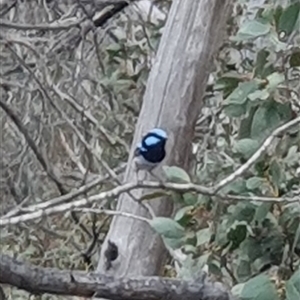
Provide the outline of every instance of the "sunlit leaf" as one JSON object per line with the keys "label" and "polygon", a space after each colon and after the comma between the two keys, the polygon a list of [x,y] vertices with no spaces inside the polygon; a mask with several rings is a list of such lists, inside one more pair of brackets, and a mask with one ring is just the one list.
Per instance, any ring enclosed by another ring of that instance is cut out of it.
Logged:
{"label": "sunlit leaf", "polygon": [[185,207],[184,207],[178,210],[176,214],[175,215],[174,219],[175,221],[179,221],[185,216],[190,213],[193,208],[193,206],[187,206]]}
{"label": "sunlit leaf", "polygon": [[225,102],[225,104],[236,104],[240,105],[244,103],[247,99],[249,94],[250,94],[257,90],[259,86],[257,82],[253,80],[252,81],[240,83],[236,89],[228,96]]}
{"label": "sunlit leaf", "polygon": [[263,178],[254,176],[254,177],[249,178],[246,183],[247,188],[250,190],[254,190],[259,188],[265,181],[265,179]]}
{"label": "sunlit leaf", "polygon": [[190,182],[190,178],[186,171],[176,166],[170,166],[172,167],[166,166],[164,166],[163,169],[165,173],[168,180],[172,182],[181,183],[188,183]]}
{"label": "sunlit leaf", "polygon": [[259,275],[255,277],[246,282],[241,293],[241,300],[279,300],[275,286],[266,275]]}
{"label": "sunlit leaf", "polygon": [[243,41],[249,39],[257,38],[257,37],[265,35],[270,32],[271,26],[269,23],[263,22],[256,20],[252,20],[250,21],[246,21],[240,28],[237,34],[234,38],[235,41]]}
{"label": "sunlit leaf", "polygon": [[244,139],[238,140],[233,149],[237,152],[241,154],[247,159],[251,157],[259,147],[260,146],[258,142],[258,141],[252,139],[246,138]]}
{"label": "sunlit leaf", "polygon": [[267,89],[262,89],[264,90],[257,90],[254,92],[250,94],[249,93],[248,99],[252,101],[257,100],[264,100],[269,99],[267,98],[271,95],[270,94]]}
{"label": "sunlit leaf", "polygon": [[173,219],[162,217],[157,217],[149,221],[150,226],[154,228],[156,232],[157,232],[166,238],[173,239],[180,239],[184,237],[185,232],[184,228],[175,221]]}
{"label": "sunlit leaf", "polygon": [[280,83],[284,82],[285,78],[284,74],[276,72],[271,74],[267,77],[268,82],[267,89],[270,91],[274,90]]}
{"label": "sunlit leaf", "polygon": [[210,228],[205,228],[200,230],[196,233],[197,241],[197,246],[198,246],[208,243],[210,241],[212,233]]}

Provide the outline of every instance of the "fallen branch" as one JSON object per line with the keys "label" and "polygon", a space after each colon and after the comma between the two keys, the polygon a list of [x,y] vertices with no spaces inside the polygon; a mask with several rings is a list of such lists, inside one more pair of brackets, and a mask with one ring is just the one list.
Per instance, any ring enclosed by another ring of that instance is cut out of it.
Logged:
{"label": "fallen branch", "polygon": [[227,300],[232,299],[230,295],[220,283],[215,283],[209,282],[203,277],[193,282],[189,282],[178,279],[171,279],[158,277],[116,278],[109,276],[101,275],[94,272],[87,273],[83,271],[60,270],[55,268],[46,268],[34,266],[6,255],[0,255],[0,283],[4,284],[8,284],[27,291],[33,294],[41,294],[46,293],[73,296],[91,297],[97,294],[97,296],[113,300],[158,300],[162,299],[177,300]]}

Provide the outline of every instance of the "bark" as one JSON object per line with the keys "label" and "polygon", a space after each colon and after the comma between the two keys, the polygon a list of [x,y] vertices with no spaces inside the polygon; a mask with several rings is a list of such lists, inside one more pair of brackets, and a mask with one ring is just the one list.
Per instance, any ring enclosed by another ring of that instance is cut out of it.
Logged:
{"label": "bark", "polygon": [[[206,85],[212,62],[212,56],[218,48],[220,40],[220,30],[224,28],[230,0],[226,1],[213,0],[191,1],[174,0],[171,8],[158,51],[156,60],[149,77],[142,107],[137,125],[131,153],[125,176],[125,181],[136,180],[132,167],[133,150],[141,135],[151,128],[157,126],[164,128],[168,133],[169,137],[167,145],[167,157],[164,163],[168,165],[175,165],[186,168],[188,164],[188,160],[195,122],[199,114]],[[115,216],[103,245],[97,270],[104,273],[106,264],[105,253],[107,246],[107,241],[110,240],[118,246],[119,256],[112,264],[112,268],[107,272],[115,276],[146,276],[158,274],[163,263],[166,252],[160,238],[147,225],[135,220]],[[143,207],[134,202],[129,194],[124,194],[119,198],[117,208],[118,210],[149,217]],[[172,202],[169,198],[150,201],[154,211],[159,216],[169,216],[172,212]],[[133,194],[138,200],[145,191],[138,190]]]}
{"label": "bark", "polygon": [[0,255],[0,283],[5,284],[9,284],[34,294],[42,294],[46,293],[73,296],[92,297],[96,292],[98,296],[114,300],[157,300],[161,299],[178,300],[184,299],[189,300],[229,300],[230,296],[222,288],[211,283],[204,283],[200,282],[190,283],[174,279],[164,279],[157,277],[138,278],[126,279],[118,279],[94,273],[86,273],[82,271],[58,270],[60,269],[38,267],[30,265],[5,255]]}

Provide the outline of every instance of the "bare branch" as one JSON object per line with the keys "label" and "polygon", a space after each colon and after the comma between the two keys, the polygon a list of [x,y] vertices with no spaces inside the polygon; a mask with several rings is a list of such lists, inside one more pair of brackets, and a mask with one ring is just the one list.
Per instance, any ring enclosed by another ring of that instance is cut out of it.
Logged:
{"label": "bare branch", "polygon": [[[4,218],[8,218],[13,216],[25,209],[28,211],[33,211],[36,209],[43,209],[66,202],[70,201],[75,198],[81,195],[86,193],[101,183],[109,179],[110,175],[106,174],[108,175],[103,176],[99,176],[91,182],[69,193],[56,198],[50,199],[52,200],[42,202],[42,203],[24,208],[23,209],[21,205],[16,208],[12,211],[2,217]],[[114,172],[118,174],[119,173],[123,171],[126,167],[126,165],[125,165],[115,169]]]}
{"label": "bare branch", "polygon": [[107,298],[113,300],[157,300],[161,299],[178,300],[184,299],[189,300],[227,300],[232,299],[230,295],[220,283],[212,283],[207,281],[204,276],[193,282],[189,282],[177,279],[172,279],[157,277],[123,278],[116,278],[109,276],[101,275],[94,272],[87,273],[82,271],[77,271],[61,270],[53,268],[47,268],[37,267],[5,255],[0,255],[0,283],[11,285],[27,291],[33,294],[40,294],[47,293],[74,296],[91,297],[95,294],[100,297]]}
{"label": "bare branch", "polygon": [[4,102],[0,100],[0,107],[2,108],[15,124],[21,133],[22,133],[26,140],[29,146],[34,153],[37,159],[40,163],[47,174],[56,185],[61,194],[65,194],[67,192],[60,181],[54,173],[54,172],[50,166],[47,162],[47,160],[42,153],[42,152],[39,151],[37,146],[33,140],[30,136],[20,120],[14,112]]}
{"label": "bare branch", "polygon": [[40,24],[33,24],[35,25],[29,24],[23,24],[13,23],[7,20],[3,19],[1,19],[1,26],[5,28],[11,29],[22,30],[66,30],[71,28],[76,27],[86,20],[86,16],[84,18],[72,20],[73,21],[56,22],[45,24],[46,23]]}
{"label": "bare branch", "polygon": [[[62,197],[57,198],[44,203],[30,206],[22,209],[23,215],[12,217],[2,217],[0,220],[0,227],[17,224],[21,222],[31,221],[32,220],[37,219],[43,216],[47,216],[59,213],[63,213],[81,207],[110,198],[116,198],[121,194],[130,192],[131,190],[144,188],[153,189],[161,188],[162,189],[176,191],[183,193],[188,192],[193,192],[213,196],[219,196],[215,193],[213,188],[209,188],[191,183],[186,184],[166,183],[146,181],[140,184],[134,183],[126,183],[108,191],[105,191],[92,196],[67,203],[51,207],[51,205],[61,199]],[[293,202],[297,202],[300,200],[296,197],[292,198],[286,198],[242,197],[231,195],[226,196],[223,195],[219,197],[230,200],[241,201],[245,200],[250,201],[281,202],[286,201]],[[114,214],[118,216],[118,213]]]}
{"label": "bare branch", "polygon": [[262,155],[272,143],[275,138],[276,137],[294,126],[298,124],[300,124],[300,116],[298,116],[298,117],[281,126],[277,128],[272,132],[270,136],[267,137],[263,143],[259,148],[249,159],[246,163],[241,166],[234,172],[221,181],[213,187],[215,192],[217,192],[235,180],[239,177],[251,167]]}

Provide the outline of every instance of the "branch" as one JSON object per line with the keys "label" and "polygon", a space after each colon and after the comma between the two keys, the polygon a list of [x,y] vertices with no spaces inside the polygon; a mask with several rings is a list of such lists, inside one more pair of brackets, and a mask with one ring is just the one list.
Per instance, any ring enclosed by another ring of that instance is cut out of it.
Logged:
{"label": "branch", "polygon": [[159,188],[176,191],[185,192],[195,192],[208,195],[213,195],[213,191],[209,188],[198,185],[191,183],[186,184],[166,183],[164,184],[160,182],[145,182],[140,185],[134,182],[130,182],[123,185],[118,186],[108,191],[105,191],[95,195],[67,203],[59,205],[52,207],[46,208],[44,203],[34,205],[29,208],[23,208],[22,211],[31,211],[19,216],[7,218],[0,218],[0,228],[9,225],[17,224],[21,222],[31,221],[32,220],[37,219],[43,216],[49,216],[54,214],[61,213],[65,212],[97,202],[99,202],[108,198],[116,198],[122,194],[127,193],[134,189],[141,188]]}
{"label": "branch", "polygon": [[288,122],[277,128],[272,132],[270,136],[268,136],[258,150],[250,157],[248,161],[237,169],[237,170],[221,181],[213,187],[215,192],[219,191],[226,186],[242,175],[245,172],[250,169],[251,166],[258,160],[271,144],[275,138],[276,137],[294,126],[298,124],[300,124],[300,116],[298,116],[298,117]]}
{"label": "branch", "polygon": [[[52,215],[57,213],[61,213],[96,202],[98,202],[107,198],[116,198],[123,193],[127,193],[134,189],[141,188],[148,188],[152,189],[159,188],[181,192],[195,192],[201,194],[216,196],[230,200],[235,200],[244,201],[242,200],[253,201],[251,200],[270,202],[270,201],[279,202],[287,201],[292,202],[296,202],[300,200],[296,197],[292,198],[281,198],[259,197],[256,196],[242,197],[234,195],[219,195],[218,191],[239,177],[253,165],[267,149],[273,141],[275,137],[296,125],[300,123],[300,116],[277,128],[273,132],[264,142],[258,150],[254,153],[250,159],[233,173],[212,187],[206,187],[191,183],[185,184],[154,182],[145,182],[141,184],[133,183],[128,183],[118,186],[111,190],[103,192],[93,196],[68,203],[50,207],[54,205],[72,199],[75,195],[79,195],[93,186],[95,184],[89,184],[74,192],[48,201],[43,203],[24,208],[23,211],[31,211],[20,216],[12,217],[4,217],[0,219],[0,227],[2,227],[36,219],[42,216]],[[109,174],[114,173],[111,169]]]}
{"label": "branch", "polygon": [[[41,203],[36,205],[32,205],[25,208],[20,205],[12,211],[11,211],[1,218],[8,218],[16,215],[23,210],[29,211],[33,211],[37,209],[42,209],[54,206],[63,203],[68,202],[77,197],[88,192],[93,188],[97,186],[101,183],[104,182],[110,178],[110,175],[106,174],[108,175],[103,176],[99,176],[92,181],[69,193],[52,199]],[[113,170],[115,173],[119,174],[119,173],[124,171],[127,165],[123,165]]]}
{"label": "branch", "polygon": [[1,21],[1,26],[5,28],[19,30],[66,30],[71,28],[76,27],[86,20],[86,17],[73,21],[55,22],[47,24],[43,23],[41,24],[23,24],[13,23],[7,20],[3,19]]}
{"label": "branch", "polygon": [[4,284],[8,284],[27,291],[33,294],[41,294],[46,293],[73,296],[92,297],[95,293],[100,297],[107,298],[113,300],[158,300],[162,299],[177,300],[185,299],[186,300],[227,300],[231,299],[229,294],[221,284],[208,282],[203,278],[193,282],[189,282],[177,279],[170,279],[158,277],[122,278],[116,278],[98,274],[94,272],[87,273],[82,271],[59,270],[54,268],[46,268],[34,266],[6,255],[0,255],[0,283]]}
{"label": "branch", "polygon": [[67,193],[59,179],[56,176],[49,164],[47,164],[46,159],[40,151],[39,151],[37,146],[20,120],[17,116],[15,112],[11,109],[5,103],[0,100],[0,106],[6,113],[17,127],[20,132],[22,133],[31,149],[47,174],[56,185],[58,189],[61,194],[65,194]]}

